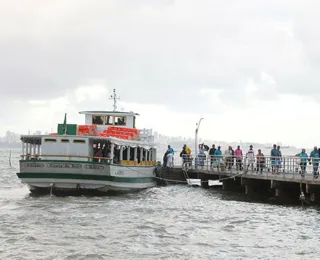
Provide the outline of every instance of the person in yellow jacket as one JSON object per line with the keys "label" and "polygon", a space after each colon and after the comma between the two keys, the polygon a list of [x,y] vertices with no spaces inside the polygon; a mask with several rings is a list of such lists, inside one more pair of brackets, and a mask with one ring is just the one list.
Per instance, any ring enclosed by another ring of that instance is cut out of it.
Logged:
{"label": "person in yellow jacket", "polygon": [[191,155],[191,149],[187,146],[185,145],[186,154]]}
{"label": "person in yellow jacket", "polygon": [[182,157],[184,163],[188,163],[189,166],[191,166],[191,149],[185,144],[183,147],[183,148],[180,154],[180,157]]}

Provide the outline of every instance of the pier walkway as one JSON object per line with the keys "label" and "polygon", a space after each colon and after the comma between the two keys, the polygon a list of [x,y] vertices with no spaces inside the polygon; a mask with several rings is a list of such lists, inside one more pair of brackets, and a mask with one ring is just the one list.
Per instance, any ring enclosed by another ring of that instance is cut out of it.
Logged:
{"label": "pier walkway", "polygon": [[[230,169],[226,164],[226,160],[222,160],[218,167],[216,167],[217,163],[213,158],[200,159],[198,158],[192,158],[186,162],[185,157],[183,161],[181,157],[175,159],[173,168],[165,168],[165,177],[168,183],[188,183],[188,179],[200,179],[202,188],[209,188],[209,180],[216,180],[222,183],[223,189],[230,190],[242,191],[246,194],[259,193],[263,193],[272,196],[282,196],[291,197],[305,200],[314,201],[317,197],[320,203],[320,178],[313,174],[314,169],[318,175],[318,167],[316,163],[314,166],[312,161],[302,162],[300,157],[292,156],[283,156],[278,162],[278,166],[276,167],[275,159],[265,155],[265,160],[264,164],[258,163],[256,159],[250,167],[248,167],[250,161],[247,157],[240,158],[238,166],[235,159],[231,161]],[[262,165],[262,171],[259,169]],[[305,168],[305,172],[301,171]]]}

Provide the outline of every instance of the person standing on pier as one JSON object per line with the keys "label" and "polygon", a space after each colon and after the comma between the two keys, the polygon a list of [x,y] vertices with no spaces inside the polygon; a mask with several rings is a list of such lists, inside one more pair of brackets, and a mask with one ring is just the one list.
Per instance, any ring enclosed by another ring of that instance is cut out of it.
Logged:
{"label": "person standing on pier", "polygon": [[167,150],[164,155],[163,158],[163,167],[166,167],[167,165],[167,163],[168,157],[167,157],[169,153],[169,151]]}
{"label": "person standing on pier", "polygon": [[215,150],[216,152],[215,143],[214,145],[213,143],[212,148],[210,148],[209,152],[210,162],[210,166],[211,170],[213,168],[214,158]]}
{"label": "person standing on pier", "polygon": [[303,177],[304,178],[306,171],[307,162],[308,156],[305,149],[303,149],[301,150],[303,151],[295,156],[299,156],[301,158],[300,161],[301,173],[301,177]]}
{"label": "person standing on pier", "polygon": [[168,152],[173,154],[174,156],[174,152],[173,147],[172,149],[170,145],[168,145]]}
{"label": "person standing on pier", "polygon": [[206,156],[204,152],[205,152],[204,145],[205,144],[200,144],[199,147],[198,161],[198,165],[201,166],[202,170],[203,169],[205,158],[206,160]]}
{"label": "person standing on pier", "polygon": [[257,172],[258,174],[260,170],[261,175],[263,170],[263,169],[265,165],[265,159],[264,155],[261,151],[261,149],[258,149],[258,153],[256,157],[257,157]]}
{"label": "person standing on pier", "polygon": [[181,153],[180,154],[180,158],[181,156],[183,160],[183,164],[185,164],[189,166],[190,168],[191,166],[191,149],[185,144],[182,149]]}
{"label": "person standing on pier", "polygon": [[275,143],[273,146],[273,149],[271,151],[271,160],[272,174],[277,173],[278,173],[279,168],[276,166],[280,163],[278,162],[279,160],[279,149],[278,151],[277,147]]}
{"label": "person standing on pier", "polygon": [[317,147],[315,146],[313,151],[310,153],[309,164],[311,164],[311,160],[312,160],[313,170],[313,176],[316,180],[317,179],[319,175],[318,171],[319,163],[319,153]]}
{"label": "person standing on pier", "polygon": [[167,153],[168,151],[167,158],[167,167],[172,168],[173,168],[174,156],[174,152],[173,147],[172,149],[170,145],[168,145],[168,148]]}
{"label": "person standing on pier", "polygon": [[233,157],[233,151],[231,146],[230,145],[226,151],[225,149],[224,156],[226,160],[226,167],[227,169],[231,169]]}
{"label": "person standing on pier", "polygon": [[223,163],[222,158],[222,153],[221,148],[219,145],[217,151],[216,149],[214,156],[215,154],[215,162],[217,162],[217,167],[219,170],[221,166],[225,164]]}
{"label": "person standing on pier", "polygon": [[248,171],[251,164],[251,167],[252,171],[253,171],[255,159],[254,156],[254,152],[253,147],[254,146],[250,145],[250,149],[248,151],[246,155],[246,157],[248,161],[247,169]]}
{"label": "person standing on pier", "polygon": [[240,150],[240,146],[237,146],[237,148],[234,153],[236,161],[236,168],[237,172],[238,170],[242,170],[242,160],[243,154],[241,148]]}

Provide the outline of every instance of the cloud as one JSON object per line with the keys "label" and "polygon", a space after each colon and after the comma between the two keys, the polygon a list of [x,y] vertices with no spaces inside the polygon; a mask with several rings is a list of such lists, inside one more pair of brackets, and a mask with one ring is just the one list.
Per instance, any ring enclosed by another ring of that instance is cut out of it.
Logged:
{"label": "cloud", "polygon": [[[227,101],[242,102],[241,92],[245,90],[248,80],[252,79],[258,84],[263,84],[260,73],[267,73],[274,79],[277,93],[298,93],[302,95],[313,95],[320,83],[316,73],[319,67],[319,36],[311,25],[318,19],[313,7],[301,1],[239,1],[198,1],[196,6],[193,1],[109,1],[62,1],[46,2],[33,0],[27,3],[19,1],[19,6],[14,2],[6,3],[2,11],[0,54],[2,58],[0,62],[1,75],[0,80],[2,95],[11,98],[18,96],[31,100],[62,96],[68,90],[73,90],[95,79],[106,82],[108,85],[123,91],[127,100],[146,103],[150,100],[157,104],[165,104],[174,109],[183,107],[184,102],[190,103],[199,96],[198,90],[202,88],[221,89],[224,93],[219,97]],[[202,100],[203,104],[204,110],[208,108],[206,101]],[[313,23],[307,24],[313,19]]]}
{"label": "cloud", "polygon": [[[200,115],[220,124],[217,130],[224,129],[220,134],[229,133],[230,138],[239,136],[223,128],[233,129],[238,125],[244,127],[244,121],[263,130],[266,136],[273,127],[272,122],[277,121],[281,128],[287,129],[290,122],[271,118],[270,113],[290,113],[283,107],[290,107],[296,116],[297,104],[318,109],[320,79],[317,74],[320,68],[320,37],[317,30],[319,2],[298,0],[268,1],[243,0],[206,1],[176,0],[150,1],[142,0],[113,0],[105,1],[93,0],[49,1],[31,0],[27,1],[5,1],[0,11],[0,81],[1,101],[0,119],[14,129],[22,121],[27,125],[30,119],[19,119],[28,113],[37,119],[37,127],[47,127],[48,123],[44,119],[54,122],[67,110],[75,114],[82,109],[104,108],[113,88],[117,89],[119,96],[129,104],[135,104],[149,115],[149,111],[153,111],[172,124],[182,117],[186,122],[194,122]],[[155,125],[167,133],[176,131],[176,127],[163,128],[163,124],[147,120],[146,124]],[[255,128],[250,128],[253,133],[249,135],[243,129],[235,131],[255,140]],[[248,116],[254,110],[260,120]],[[302,121],[311,120],[308,116],[299,115]],[[189,123],[184,127],[189,130]],[[10,110],[10,116],[5,112]]]}

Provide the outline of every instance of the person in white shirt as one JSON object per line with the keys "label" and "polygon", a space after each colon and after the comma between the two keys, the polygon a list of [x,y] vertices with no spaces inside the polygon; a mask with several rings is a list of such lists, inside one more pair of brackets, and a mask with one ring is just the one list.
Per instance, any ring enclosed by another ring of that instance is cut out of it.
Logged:
{"label": "person in white shirt", "polygon": [[248,151],[246,155],[247,161],[247,169],[248,171],[251,164],[251,168],[253,172],[254,163],[255,161],[255,157],[253,147],[254,146],[250,145],[250,149]]}

